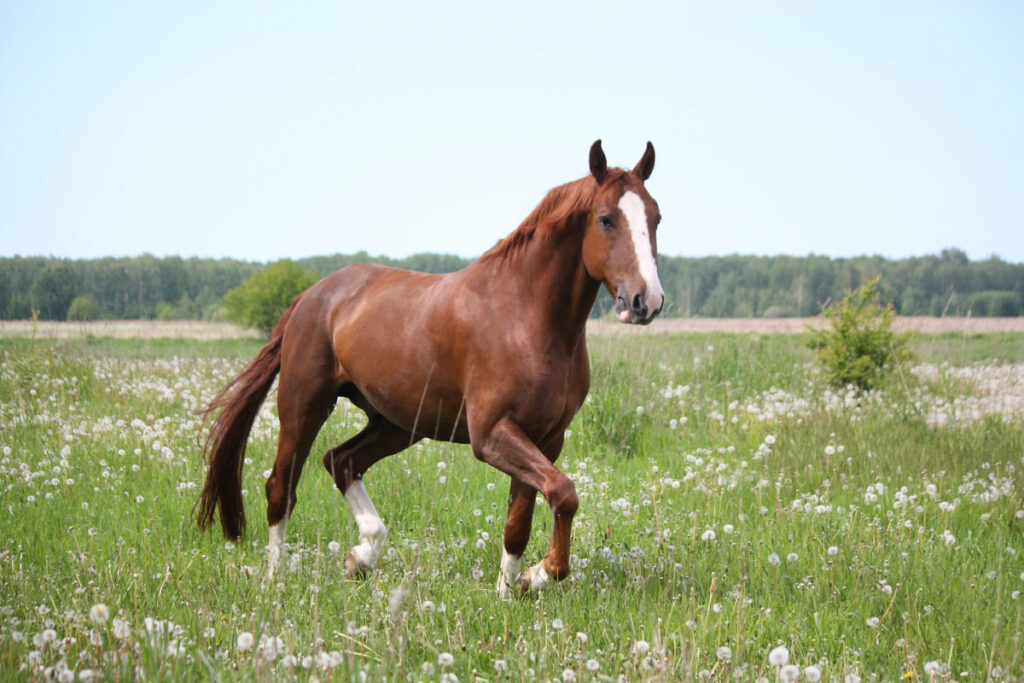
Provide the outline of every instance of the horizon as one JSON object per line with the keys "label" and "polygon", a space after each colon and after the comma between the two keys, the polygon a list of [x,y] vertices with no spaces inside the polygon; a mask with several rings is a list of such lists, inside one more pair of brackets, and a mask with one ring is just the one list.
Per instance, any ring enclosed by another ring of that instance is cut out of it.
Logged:
{"label": "horizon", "polygon": [[[51,259],[81,261],[97,261],[107,259],[134,259],[148,256],[156,259],[177,258],[184,260],[233,260],[253,264],[267,265],[280,260],[291,260],[297,262],[311,259],[365,255],[367,259],[388,259],[394,261],[402,261],[425,255],[445,257],[453,257],[465,260],[474,261],[483,255],[465,256],[448,252],[416,252],[399,256],[392,256],[385,254],[374,254],[361,250],[354,252],[332,252],[267,260],[249,259],[226,256],[210,256],[171,254],[159,255],[148,252],[144,252],[132,255],[107,255],[83,257],[71,257],[37,254],[0,254],[0,259]],[[856,254],[849,256],[834,256],[816,253],[798,254],[779,253],[771,254],[735,253],[694,255],[667,254],[659,251],[658,257],[686,259],[759,258],[769,259],[780,258],[807,259],[812,258],[825,258],[831,260],[881,259],[889,261],[897,261],[932,257],[941,258],[942,252],[949,251],[964,254],[970,263],[978,263],[995,260],[1012,265],[1024,265],[1024,261],[1010,261],[997,254],[992,254],[982,258],[972,258],[962,248],[953,246],[941,248],[938,252],[915,254],[898,257],[889,257],[879,254]]]}
{"label": "horizon", "polygon": [[632,167],[650,139],[658,156],[648,187],[666,217],[658,236],[660,253],[686,258],[812,254],[844,259],[878,255],[894,261],[959,248],[973,261],[1024,262],[1024,42],[1024,5],[1012,3],[673,4],[526,4],[513,9],[468,4],[337,6],[325,3],[256,5],[102,2],[91,4],[5,3],[0,8],[0,256],[51,254],[58,258],[105,258],[107,253],[264,261],[363,252],[399,259],[418,253],[443,253],[474,259],[515,228],[550,188],[586,175],[588,146],[601,137],[611,165]]}

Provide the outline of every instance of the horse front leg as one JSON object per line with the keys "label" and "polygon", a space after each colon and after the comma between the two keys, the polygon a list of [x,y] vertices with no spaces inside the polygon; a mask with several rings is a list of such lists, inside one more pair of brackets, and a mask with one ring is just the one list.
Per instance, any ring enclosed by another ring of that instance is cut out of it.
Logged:
{"label": "horse front leg", "polygon": [[572,521],[578,507],[578,500],[574,485],[523,432],[515,423],[503,418],[471,440],[474,452],[478,458],[511,476],[513,481],[509,518],[506,525],[506,538],[498,589],[500,594],[507,594],[507,589],[502,590],[502,580],[518,568],[529,532],[530,517],[526,512],[532,512],[532,499],[528,502],[522,498],[536,490],[542,493],[550,506],[554,519],[552,539],[547,553],[542,561],[518,575],[512,583],[523,592],[538,592],[551,581],[564,579],[569,573],[569,556]]}

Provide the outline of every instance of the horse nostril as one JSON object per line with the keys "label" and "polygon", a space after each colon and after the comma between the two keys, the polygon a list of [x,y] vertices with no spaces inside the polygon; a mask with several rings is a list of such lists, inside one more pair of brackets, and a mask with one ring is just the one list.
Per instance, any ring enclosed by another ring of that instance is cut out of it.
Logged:
{"label": "horse nostril", "polygon": [[648,310],[646,304],[646,298],[639,295],[634,296],[632,302],[632,311],[637,317],[644,318],[646,317]]}

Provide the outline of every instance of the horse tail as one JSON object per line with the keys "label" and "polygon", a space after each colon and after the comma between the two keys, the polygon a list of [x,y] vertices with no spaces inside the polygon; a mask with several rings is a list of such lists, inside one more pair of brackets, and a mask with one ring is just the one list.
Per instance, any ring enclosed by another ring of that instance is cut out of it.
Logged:
{"label": "horse tail", "polygon": [[280,368],[282,341],[287,324],[302,295],[300,294],[282,315],[275,327],[269,341],[246,367],[224,387],[208,405],[197,412],[205,418],[217,413],[203,446],[203,457],[209,464],[205,483],[198,501],[197,525],[204,531],[211,526],[217,507],[224,536],[229,539],[238,539],[244,532],[246,524],[241,482],[247,440],[258,412],[271,388]]}

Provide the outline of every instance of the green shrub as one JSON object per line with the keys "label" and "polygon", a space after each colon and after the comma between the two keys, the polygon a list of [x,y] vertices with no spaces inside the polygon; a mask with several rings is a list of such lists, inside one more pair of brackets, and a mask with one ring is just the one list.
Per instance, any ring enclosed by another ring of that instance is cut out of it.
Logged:
{"label": "green shrub", "polygon": [[71,301],[67,313],[67,320],[72,321],[83,322],[90,321],[95,319],[95,307],[92,299],[86,296],[78,296]]}
{"label": "green shrub", "polygon": [[824,368],[829,385],[839,387],[853,385],[866,390],[875,387],[883,374],[908,358],[908,334],[896,334],[891,328],[894,317],[893,305],[883,306],[878,303],[877,291],[880,277],[875,278],[852,292],[848,290],[841,302],[826,307],[822,314],[830,323],[829,328],[822,330],[810,329],[809,347],[816,351],[818,360]]}
{"label": "green shrub", "polygon": [[174,306],[165,301],[161,301],[156,305],[155,312],[155,318],[159,321],[168,321],[173,320],[176,318]]}
{"label": "green shrub", "polygon": [[296,296],[316,282],[317,278],[316,273],[307,271],[288,258],[271,264],[256,273],[236,288],[229,291],[224,298],[225,318],[244,327],[256,329],[269,336],[280,317]]}

